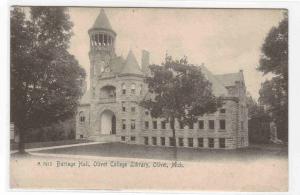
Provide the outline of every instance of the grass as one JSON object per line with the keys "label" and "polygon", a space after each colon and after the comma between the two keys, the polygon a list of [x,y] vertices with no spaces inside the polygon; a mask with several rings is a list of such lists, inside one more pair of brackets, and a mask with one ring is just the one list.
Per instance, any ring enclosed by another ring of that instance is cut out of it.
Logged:
{"label": "grass", "polygon": [[[103,144],[99,144],[82,146],[76,146],[68,148],[63,148],[44,150],[38,152],[45,153],[63,154],[96,156],[113,157],[140,158],[145,159],[175,160],[174,153],[174,148],[167,147],[136,145],[132,145],[121,143],[107,143]],[[282,158],[287,159],[288,153],[287,146],[280,145],[254,145],[247,148],[243,148],[234,150],[204,149],[198,148],[177,148],[177,160],[192,161],[220,160],[242,160],[240,161],[254,160],[264,158]]]}
{"label": "grass", "polygon": [[[83,143],[90,142],[87,140],[60,140],[58,141],[53,141],[41,142],[25,143],[25,149],[36,148],[48,147],[53,146],[67,145],[72,144]],[[11,142],[10,146],[10,150],[17,150],[18,148],[18,144],[14,142]]]}

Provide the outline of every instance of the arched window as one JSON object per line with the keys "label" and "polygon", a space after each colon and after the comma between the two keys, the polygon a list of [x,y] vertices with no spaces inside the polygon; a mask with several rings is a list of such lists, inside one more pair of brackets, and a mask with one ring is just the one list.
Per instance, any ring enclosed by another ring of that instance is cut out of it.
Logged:
{"label": "arched window", "polygon": [[80,123],[84,123],[85,121],[85,117],[83,112],[82,110],[79,114],[79,119]]}
{"label": "arched window", "polygon": [[131,93],[134,94],[136,93],[136,86],[133,82],[133,84],[131,84]]}
{"label": "arched window", "polygon": [[121,87],[122,87],[122,94],[124,94],[125,96],[126,92],[126,85],[123,83]]}

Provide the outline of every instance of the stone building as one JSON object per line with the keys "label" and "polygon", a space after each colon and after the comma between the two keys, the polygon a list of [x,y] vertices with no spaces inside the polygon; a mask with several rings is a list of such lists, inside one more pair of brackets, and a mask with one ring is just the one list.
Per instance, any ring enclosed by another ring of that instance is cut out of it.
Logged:
{"label": "stone building", "polygon": [[[117,34],[112,28],[110,23],[103,9],[102,9],[91,29],[88,32],[90,39],[90,49],[89,53],[90,63],[90,90],[87,91],[81,100],[76,117],[76,138],[112,142],[116,141],[133,144],[168,146],[172,146],[172,132],[169,124],[160,119],[153,119],[148,111],[138,105],[138,102],[142,100],[147,93],[147,86],[143,78],[148,74],[149,54],[147,51],[142,51],[141,67],[131,50],[125,60],[115,54],[115,42]],[[209,114],[199,118],[198,122],[189,126],[182,126],[177,121],[175,125],[177,136],[177,143],[181,147],[219,148],[232,149],[248,146],[248,120],[245,94],[246,96],[246,89],[242,70],[236,73],[218,75],[214,75],[203,65],[201,65],[201,70],[212,84],[213,93],[217,96],[223,96],[225,104],[215,114]]]}

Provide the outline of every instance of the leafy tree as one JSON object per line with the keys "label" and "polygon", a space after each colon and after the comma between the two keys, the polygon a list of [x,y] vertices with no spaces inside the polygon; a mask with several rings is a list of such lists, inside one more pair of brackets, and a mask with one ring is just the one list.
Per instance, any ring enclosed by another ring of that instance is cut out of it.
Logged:
{"label": "leafy tree", "polygon": [[188,125],[196,121],[198,116],[208,113],[214,113],[221,104],[221,100],[213,95],[212,90],[212,85],[205,77],[202,73],[199,67],[189,64],[188,63],[186,58],[178,60],[173,60],[171,56],[166,56],[165,61],[160,65],[153,65],[149,66],[152,75],[145,79],[148,86],[150,95],[145,98],[141,103],[142,106],[149,110],[153,118],[164,118],[166,122],[170,122],[173,136],[173,144],[176,148],[176,136],[175,121],[178,121],[184,125]]}
{"label": "leafy tree", "polygon": [[19,144],[19,151],[24,153],[24,145],[26,134],[30,128],[37,128],[49,125],[60,120],[64,120],[73,116],[77,106],[78,100],[82,93],[80,85],[85,76],[85,72],[79,65],[77,60],[67,50],[72,33],[72,24],[69,19],[66,8],[60,7],[30,7],[30,19],[26,19],[24,11],[20,8],[16,7],[11,11],[11,120],[19,130],[20,141]]}
{"label": "leafy tree", "polygon": [[270,80],[268,80],[263,83],[261,88],[259,92],[260,96],[259,100],[260,100],[262,104],[267,105],[267,110],[270,116],[274,119],[277,126],[278,133],[278,137],[284,140],[288,140],[288,96],[285,90],[284,89],[284,83],[283,83],[281,78],[277,77],[275,77]]}
{"label": "leafy tree", "polygon": [[278,136],[282,139],[287,140],[288,136],[288,18],[287,14],[284,14],[284,17],[277,27],[273,27],[266,38],[261,50],[262,52],[260,63],[258,70],[262,71],[265,74],[271,73],[275,76],[270,80],[268,80],[263,83],[259,93],[260,93],[259,101],[267,106],[269,113],[275,121],[278,128]]}
{"label": "leafy tree", "polygon": [[264,110],[263,106],[259,105],[257,101],[254,99],[253,98],[249,93],[247,93],[246,100],[248,111],[248,117],[251,118],[249,119],[258,117],[263,116],[268,114],[264,111]]}

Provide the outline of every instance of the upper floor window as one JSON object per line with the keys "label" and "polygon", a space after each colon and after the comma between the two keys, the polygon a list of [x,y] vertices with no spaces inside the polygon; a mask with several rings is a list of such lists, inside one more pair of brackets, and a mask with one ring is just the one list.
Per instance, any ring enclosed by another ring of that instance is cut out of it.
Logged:
{"label": "upper floor window", "polygon": [[153,121],[153,129],[157,129],[157,121]]}
{"label": "upper floor window", "polygon": [[131,112],[135,112],[136,111],[136,107],[134,106],[131,107]]}
{"label": "upper floor window", "polygon": [[122,93],[123,95],[126,94],[126,86],[123,82],[122,87]]}
{"label": "upper floor window", "polygon": [[225,120],[221,120],[219,121],[220,125],[219,123],[220,127],[220,129],[223,130],[227,129],[226,128],[226,121]]}
{"label": "upper floor window", "polygon": [[145,121],[145,129],[149,129],[149,122],[147,121]]}
{"label": "upper floor window", "polygon": [[134,94],[136,93],[136,86],[133,82],[133,84],[131,84],[131,93]]}
{"label": "upper floor window", "polygon": [[125,112],[126,110],[125,103],[126,102],[122,101],[122,111]]}
{"label": "upper floor window", "polygon": [[193,129],[194,127],[194,123],[192,122],[190,122],[188,126],[189,126],[189,129]]}
{"label": "upper floor window", "polygon": [[226,109],[220,109],[220,113],[226,113]]}
{"label": "upper floor window", "polygon": [[162,129],[166,129],[166,121],[161,121],[161,127]]}
{"label": "upper floor window", "polygon": [[179,121],[179,127],[180,129],[184,129],[184,125],[183,122]]}
{"label": "upper floor window", "polygon": [[116,88],[113,86],[108,85],[103,87],[99,90],[99,98],[102,99],[108,99],[115,98],[116,96]]}
{"label": "upper floor window", "polygon": [[140,88],[140,95],[144,94],[143,93],[143,85],[141,83]]}
{"label": "upper floor window", "polygon": [[209,129],[214,129],[214,120],[209,120]]}
{"label": "upper floor window", "polygon": [[122,129],[125,130],[126,128],[126,120],[124,119],[122,119]]}
{"label": "upper floor window", "polygon": [[203,120],[199,120],[198,123],[199,130],[200,129],[204,129],[204,121]]}
{"label": "upper floor window", "polygon": [[135,129],[135,120],[133,118],[131,121],[131,129]]}
{"label": "upper floor window", "polygon": [[83,112],[80,112],[79,115],[79,119],[81,123],[84,123],[85,121],[85,117]]}
{"label": "upper floor window", "polygon": [[92,96],[95,97],[95,87],[93,87],[92,90]]}

